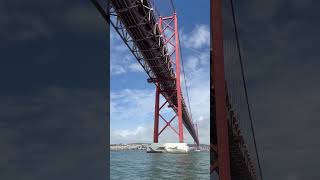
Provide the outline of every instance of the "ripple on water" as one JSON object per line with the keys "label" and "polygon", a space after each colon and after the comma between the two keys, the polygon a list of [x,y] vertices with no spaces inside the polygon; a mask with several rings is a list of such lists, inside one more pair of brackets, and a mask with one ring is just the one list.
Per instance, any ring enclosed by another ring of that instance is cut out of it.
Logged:
{"label": "ripple on water", "polygon": [[125,179],[136,180],[149,180],[147,179],[155,180],[172,179],[177,180],[181,179],[186,180],[210,180],[209,171],[210,152],[197,152],[185,154],[154,153],[147,153],[144,151],[110,151],[110,171],[112,180],[121,180]]}

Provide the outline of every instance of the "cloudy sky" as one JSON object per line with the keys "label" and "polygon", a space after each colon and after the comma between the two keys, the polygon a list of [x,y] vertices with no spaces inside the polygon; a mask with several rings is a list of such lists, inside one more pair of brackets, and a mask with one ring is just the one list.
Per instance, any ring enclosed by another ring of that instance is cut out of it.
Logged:
{"label": "cloudy sky", "polygon": [[317,154],[320,150],[320,141],[318,140],[320,96],[320,81],[319,43],[320,37],[318,33],[320,29],[319,20],[320,15],[318,10],[320,6],[319,1],[311,0],[300,0],[286,1],[272,0],[266,1],[258,0],[256,1],[235,1],[239,30],[240,41],[242,47],[250,101],[253,113],[254,122],[260,153],[263,173],[266,179],[289,180],[320,179],[320,175],[317,171],[317,164],[320,160]]}
{"label": "cloudy sky", "polygon": [[[111,143],[153,142],[153,136],[154,109],[155,89],[155,85],[147,83],[147,75],[115,31],[111,28],[111,40],[110,45],[111,61],[110,70],[111,74],[110,105],[110,139]],[[182,51],[182,55],[184,63],[191,108],[194,122],[198,123],[200,143],[209,144],[209,114],[210,116],[209,107],[209,66],[210,62],[209,53],[210,38],[209,21],[209,1],[202,1],[197,8],[191,8],[191,2],[176,3],[179,25]],[[159,142],[178,142],[178,136],[168,127],[160,137]],[[157,7],[160,12],[163,12],[163,16],[169,15],[171,8],[163,9],[166,5],[170,7],[169,0],[166,4],[162,4]],[[185,141],[188,143],[194,143],[187,130],[184,128]],[[185,100],[187,101],[183,77],[181,82]],[[166,114],[168,119],[174,115],[166,110],[160,112]],[[177,130],[177,118],[172,124]],[[160,118],[160,129],[165,125]],[[197,13],[197,16],[192,16],[192,13]],[[156,0],[155,3],[160,4]]]}
{"label": "cloudy sky", "polygon": [[108,131],[107,122],[108,101],[107,97],[108,93],[107,83],[108,79],[108,58],[107,54],[108,36],[104,22],[90,1],[77,1],[67,2],[62,0],[48,1],[39,1],[33,0],[25,2],[14,1],[0,1],[0,50],[0,79],[1,83],[0,94],[0,179],[12,180],[25,179],[62,179],[66,177],[77,180],[86,179],[104,179],[107,175],[108,170],[106,160],[107,155],[105,146],[108,141],[107,135]]}

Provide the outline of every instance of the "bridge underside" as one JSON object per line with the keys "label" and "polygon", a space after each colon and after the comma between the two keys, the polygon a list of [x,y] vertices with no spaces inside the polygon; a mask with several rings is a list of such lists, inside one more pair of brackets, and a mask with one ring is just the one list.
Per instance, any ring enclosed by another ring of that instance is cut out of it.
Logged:
{"label": "bridge underside", "polygon": [[[151,79],[156,79],[159,85],[161,94],[165,97],[172,109],[177,113],[178,109],[177,110],[178,104],[175,77],[175,73],[171,63],[169,52],[165,45],[165,40],[158,26],[157,19],[153,11],[151,2],[148,0],[140,1],[142,0],[111,0],[111,16],[115,16],[115,20],[110,20],[115,29],[127,45]],[[196,143],[199,144],[197,134],[184,100],[181,93],[182,119],[183,123],[186,128]]]}
{"label": "bridge underside", "polygon": [[[237,122],[233,115],[230,104],[226,106],[228,114],[227,117],[228,121],[229,147],[229,151],[231,171],[231,180],[256,180],[256,173],[246,146]],[[210,109],[211,115],[210,113],[211,119],[210,138],[211,144],[215,146],[212,148],[213,152],[213,156],[211,156],[211,162],[214,162],[219,159],[217,151],[217,131],[215,111],[215,97],[213,93],[211,93],[210,105],[211,105]],[[219,173],[218,164],[216,164],[213,171]],[[211,91],[214,92],[213,88]]]}
{"label": "bridge underside", "polygon": [[240,129],[237,117],[229,100],[228,89],[225,76],[225,62],[227,57],[224,51],[224,40],[230,38],[223,33],[223,20],[222,13],[223,11],[222,0],[213,0],[211,3],[211,30],[212,34],[211,39],[211,44],[212,48],[211,53],[211,78],[210,86],[211,90],[210,105],[210,139],[212,156],[210,157],[211,165],[211,173],[217,172],[220,180],[256,180],[257,178],[254,165],[252,159],[251,159],[244,139]]}

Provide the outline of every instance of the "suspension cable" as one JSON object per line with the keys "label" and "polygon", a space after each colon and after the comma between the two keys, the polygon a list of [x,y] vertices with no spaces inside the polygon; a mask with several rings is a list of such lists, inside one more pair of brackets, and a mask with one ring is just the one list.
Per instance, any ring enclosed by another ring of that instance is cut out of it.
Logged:
{"label": "suspension cable", "polygon": [[[188,102],[188,106],[190,111],[191,120],[193,120],[192,113],[191,109],[189,96],[188,93],[187,81],[184,68],[183,55],[181,47],[180,36],[179,37],[179,33],[178,31],[179,47],[179,48],[181,59],[182,68],[184,77],[184,85],[185,83],[186,94]],[[175,13],[175,7],[173,1],[174,0],[170,0],[171,2],[172,7]]]}
{"label": "suspension cable", "polygon": [[[191,120],[193,120],[192,116],[192,112],[191,109],[189,96],[188,94],[188,90],[187,81],[184,68],[183,58],[181,48],[180,41],[180,37],[179,40],[179,45],[181,60],[183,72],[184,78],[184,82],[186,90],[187,100],[188,98],[188,104],[190,111]],[[178,32],[178,36],[179,38],[179,34]]]}
{"label": "suspension cable", "polygon": [[175,7],[173,1],[174,0],[170,0],[171,2],[171,6],[172,4],[173,11],[175,11]]}
{"label": "suspension cable", "polygon": [[246,83],[244,73],[242,60],[242,56],[240,46],[238,35],[238,31],[235,17],[233,0],[230,0],[231,4],[232,15],[234,28],[236,39],[237,46],[238,50],[238,54],[240,62],[242,78],[245,94],[246,101],[249,117],[251,128],[252,133],[254,142],[255,150],[258,163],[260,175],[261,179],[263,180],[262,172],[260,162],[257,146],[254,130],[251,113],[248,96],[246,85]]}

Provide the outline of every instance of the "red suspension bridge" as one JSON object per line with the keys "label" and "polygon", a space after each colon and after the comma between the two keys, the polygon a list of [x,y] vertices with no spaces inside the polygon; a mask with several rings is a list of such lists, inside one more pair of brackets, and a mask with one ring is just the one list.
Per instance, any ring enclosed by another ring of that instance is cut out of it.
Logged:
{"label": "red suspension bridge", "polygon": [[[154,12],[154,7],[151,1],[112,0],[111,0],[110,17],[110,22],[122,39],[149,77],[148,82],[155,84],[156,88],[154,127],[154,143],[158,143],[158,138],[165,128],[170,127],[179,137],[179,142],[183,143],[184,139],[183,130],[183,124],[196,143],[199,144],[197,133],[181,91],[180,72],[181,68],[180,61],[180,50],[178,28],[178,19],[175,10],[172,15],[164,17],[158,16]],[[174,111],[175,115],[169,120],[166,119],[160,114],[160,110],[165,107],[166,103]],[[171,122],[177,117],[178,121],[178,130],[176,130],[171,126]],[[159,131],[159,121],[160,117],[167,124]],[[165,98],[165,103],[160,106],[160,94]]]}
{"label": "red suspension bridge", "polygon": [[[211,0],[211,96],[210,100],[211,108],[211,129],[210,133],[211,149],[211,164],[210,173],[216,172],[220,180],[251,180],[262,179],[262,175],[260,165],[253,128],[252,121],[245,82],[239,42],[235,19],[233,4],[232,0]],[[154,4],[151,0],[113,0],[100,2],[96,0],[91,0],[107,22],[113,26],[113,27],[149,77],[148,82],[154,84],[156,88],[153,142],[157,143],[163,130],[169,127],[178,135],[180,144],[184,141],[183,128],[183,124],[197,145],[199,142],[197,127],[192,120],[190,104],[188,109],[186,102],[181,91],[181,87],[180,72],[183,67],[179,38],[178,17],[177,13],[172,2],[173,14],[163,17],[159,15]],[[159,112],[167,104],[173,110],[174,116],[169,120],[165,119]],[[178,130],[174,129],[170,124],[174,119],[178,119]],[[159,126],[159,119],[164,120],[166,125],[160,130]],[[164,104],[160,104],[159,99],[162,95],[165,99]]]}

